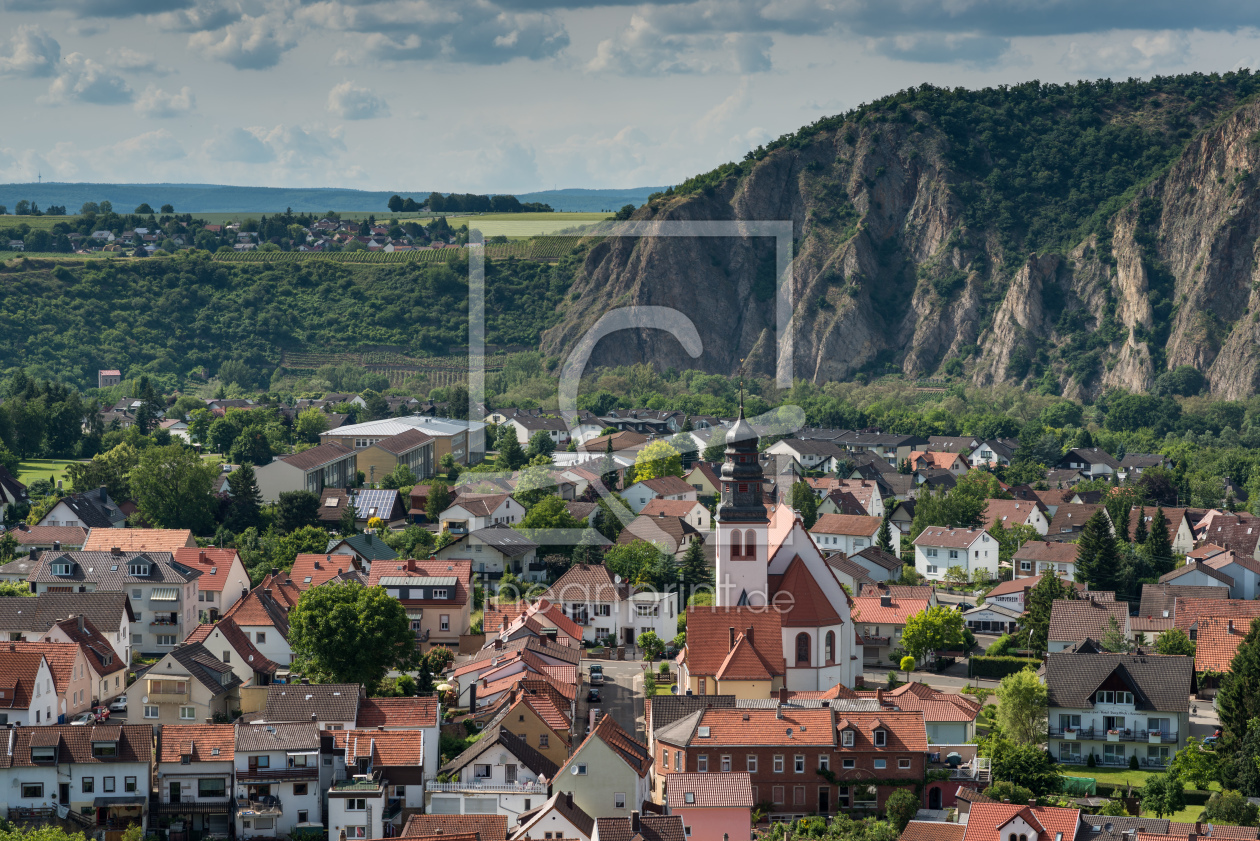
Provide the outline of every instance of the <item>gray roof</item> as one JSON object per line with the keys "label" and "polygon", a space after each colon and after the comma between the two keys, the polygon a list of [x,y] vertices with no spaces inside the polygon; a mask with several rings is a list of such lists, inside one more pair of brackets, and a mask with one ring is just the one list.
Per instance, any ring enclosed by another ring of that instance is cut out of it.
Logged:
{"label": "gray roof", "polygon": [[1006,616],[1011,619],[1019,619],[1023,614],[1019,611],[1000,603],[987,601],[986,602],[971,609],[964,612],[964,616],[974,613],[978,613],[988,611]]}
{"label": "gray roof", "polygon": [[472,535],[509,557],[521,557],[540,546],[520,532],[504,524],[500,523],[472,532]]}
{"label": "gray roof", "polygon": [[860,557],[870,561],[890,571],[901,571],[904,562],[896,556],[881,549],[877,546],[869,546],[859,552],[855,553],[855,557]]}
{"label": "gray roof", "polygon": [[235,675],[230,665],[218,659],[201,643],[179,645],[168,655],[178,662],[214,696],[224,695],[244,682]]}
{"label": "gray roof", "polygon": [[37,564],[37,560],[32,560],[29,556],[25,556],[0,566],[0,575],[7,576],[16,576],[25,580]]}
{"label": "gray roof", "polygon": [[695,712],[710,708],[735,708],[736,700],[735,695],[658,695],[651,698],[651,717],[653,730],[656,731]]}
{"label": "gray roof", "polygon": [[268,688],[267,699],[264,706],[262,720],[269,721],[324,721],[337,722],[356,721],[359,702],[362,691],[360,684],[271,684]]}
{"label": "gray roof", "polygon": [[1077,653],[1060,652],[1048,654],[1045,673],[1050,707],[1081,708],[1092,707],[1092,695],[1109,676],[1115,673],[1134,690],[1136,709],[1164,712],[1186,712],[1189,708],[1189,696],[1195,684],[1193,657],[1145,654]]}
{"label": "gray roof", "polygon": [[[201,576],[202,571],[188,567],[175,561],[172,552],[123,552],[117,555],[107,551],[75,551],[56,553],[48,552],[43,554],[28,578],[29,582],[51,584],[78,582],[93,582],[102,590],[121,591],[135,584],[161,584],[182,585]],[[144,562],[150,566],[149,576],[132,576],[128,567],[134,562]],[[51,574],[50,563],[72,563],[71,575],[65,576]]]}
{"label": "gray roof", "polygon": [[399,556],[381,539],[371,534],[357,534],[347,538],[330,539],[325,552],[330,553],[339,546],[344,544],[360,555],[370,561],[385,560],[395,560]]}
{"label": "gray roof", "polygon": [[506,750],[534,773],[552,780],[559,768],[554,762],[534,749],[522,738],[503,727],[499,727],[493,731],[488,728],[480,738],[461,754],[444,765],[441,770],[445,772],[456,771],[468,765],[484,753],[497,746]]}
{"label": "gray roof", "polygon": [[1181,585],[1163,583],[1159,584],[1142,584],[1139,616],[1163,618],[1165,609],[1169,618],[1175,618],[1176,600],[1188,598],[1203,598],[1224,600],[1229,598],[1229,588],[1211,585]]}
{"label": "gray roof", "polygon": [[112,528],[116,523],[125,521],[125,516],[103,488],[93,491],[68,495],[60,500],[77,515],[83,525],[90,528]]}
{"label": "gray roof", "polygon": [[237,724],[235,750],[240,751],[313,750],[318,750],[320,746],[319,730],[313,722],[283,724]]}
{"label": "gray roof", "polygon": [[109,633],[120,627],[124,620],[130,622],[133,618],[128,595],[120,591],[109,592],[99,591],[90,593],[45,593],[32,598],[10,598],[0,599],[0,631],[19,630],[46,631],[59,621],[82,614],[103,633]]}
{"label": "gray roof", "polygon": [[664,741],[674,745],[687,745],[704,713],[705,709],[699,709],[682,718],[662,727],[655,728],[655,740]]}
{"label": "gray roof", "polygon": [[1115,817],[1081,813],[1081,822],[1092,829],[1096,827],[1101,832],[1107,832],[1122,833],[1135,830],[1146,833],[1159,835],[1167,834],[1170,820],[1150,817]]}

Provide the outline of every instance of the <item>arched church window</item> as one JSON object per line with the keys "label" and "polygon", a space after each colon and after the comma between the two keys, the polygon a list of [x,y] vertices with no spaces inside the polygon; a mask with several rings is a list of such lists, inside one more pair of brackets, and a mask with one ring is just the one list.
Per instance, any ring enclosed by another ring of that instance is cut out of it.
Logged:
{"label": "arched church window", "polygon": [[741,534],[740,530],[736,529],[731,532],[731,553],[732,557],[741,557],[742,553]]}
{"label": "arched church window", "polygon": [[806,633],[799,633],[796,638],[796,660],[797,664],[808,664],[810,661],[810,636]]}
{"label": "arched church window", "polygon": [[756,556],[757,546],[757,539],[755,530],[750,529],[744,532],[744,555],[749,558]]}
{"label": "arched church window", "polygon": [[834,661],[834,653],[835,637],[834,632],[829,631],[825,636],[824,655],[824,660],[828,662]]}

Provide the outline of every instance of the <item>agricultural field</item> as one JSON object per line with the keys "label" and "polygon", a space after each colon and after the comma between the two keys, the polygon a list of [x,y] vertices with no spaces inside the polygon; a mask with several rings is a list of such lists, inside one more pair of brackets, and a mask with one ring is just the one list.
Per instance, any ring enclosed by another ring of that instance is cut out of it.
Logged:
{"label": "agricultural field", "polygon": [[75,220],[76,215],[54,216],[19,216],[6,214],[0,217],[0,228],[16,227],[21,224],[26,224],[32,229],[44,229],[51,230],[54,225],[59,222]]}
{"label": "agricultural field", "polygon": [[[401,387],[407,378],[420,378],[431,387],[467,384],[469,361],[465,356],[413,357],[394,352],[374,351],[358,353],[286,352],[279,364],[290,372],[311,375],[325,365],[353,364],[387,375],[391,387]],[[504,358],[499,356],[484,357],[485,370],[492,373],[503,369]]]}
{"label": "agricultural field", "polygon": [[[347,251],[326,253],[266,251],[251,251],[215,254],[214,259],[221,262],[256,263],[281,263],[318,260],[351,264],[429,263],[460,260],[466,256],[466,250],[462,248],[448,248],[393,252],[375,251]],[[513,256],[518,259],[550,262],[557,260],[573,251],[583,239],[579,236],[549,236],[503,243],[488,243],[485,247],[486,256],[491,259],[506,259]]]}
{"label": "agricultural field", "polygon": [[519,238],[553,234],[560,231],[603,221],[609,218],[608,213],[520,213],[514,214],[446,215],[447,221],[454,228],[468,227],[480,230],[485,237],[500,236]]}

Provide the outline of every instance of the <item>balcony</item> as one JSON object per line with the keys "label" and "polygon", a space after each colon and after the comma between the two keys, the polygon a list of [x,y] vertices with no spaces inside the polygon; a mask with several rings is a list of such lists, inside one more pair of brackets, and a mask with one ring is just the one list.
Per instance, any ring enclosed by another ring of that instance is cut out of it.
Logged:
{"label": "balcony", "polygon": [[[1122,757],[1095,755],[1095,764],[1100,767],[1129,767],[1129,757]],[[1161,769],[1166,767],[1171,758],[1167,759],[1160,757],[1144,757],[1138,756],[1139,766],[1144,768]],[[1062,764],[1085,766],[1088,761],[1088,754],[1079,754],[1067,755],[1061,754],[1057,759]]]}
{"label": "balcony", "polygon": [[547,785],[533,782],[506,783],[478,780],[467,782],[454,782],[442,783],[438,782],[426,783],[426,791],[432,792],[522,794],[532,795],[547,794]]}
{"label": "balcony", "polygon": [[190,693],[186,691],[182,693],[172,692],[150,693],[146,696],[150,705],[155,705],[167,703],[178,704],[185,704],[190,703]]}
{"label": "balcony", "polygon": [[885,636],[869,636],[863,635],[863,646],[886,646],[890,645],[892,640],[891,637]]}
{"label": "balcony", "polygon": [[1177,744],[1178,734],[1143,730],[1129,729],[1110,731],[1092,728],[1065,728],[1050,727],[1048,732],[1049,738],[1069,740],[1097,740],[1111,742],[1145,742],[1151,744]]}
{"label": "balcony", "polygon": [[268,815],[281,814],[283,810],[282,803],[278,797],[268,795],[251,798],[238,796],[235,801],[238,814],[251,815]]}

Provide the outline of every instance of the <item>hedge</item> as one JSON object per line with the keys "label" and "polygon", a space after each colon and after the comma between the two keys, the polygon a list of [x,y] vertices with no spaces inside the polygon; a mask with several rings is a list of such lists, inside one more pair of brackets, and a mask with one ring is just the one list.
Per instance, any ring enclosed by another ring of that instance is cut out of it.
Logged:
{"label": "hedge", "polygon": [[[1129,787],[1125,785],[1114,785],[1097,783],[1097,797],[1118,798],[1124,797]],[[1186,789],[1184,793],[1186,806],[1205,806],[1208,800],[1213,792],[1200,790]],[[1133,789],[1134,796],[1140,797],[1142,787],[1135,785]]]}
{"label": "hedge", "polygon": [[1025,658],[1009,656],[972,656],[970,660],[972,677],[977,677],[998,679],[1030,667],[1035,670],[1041,666],[1041,660],[1034,658]]}

